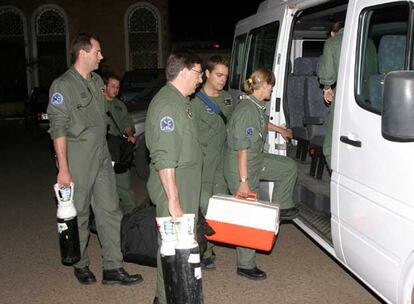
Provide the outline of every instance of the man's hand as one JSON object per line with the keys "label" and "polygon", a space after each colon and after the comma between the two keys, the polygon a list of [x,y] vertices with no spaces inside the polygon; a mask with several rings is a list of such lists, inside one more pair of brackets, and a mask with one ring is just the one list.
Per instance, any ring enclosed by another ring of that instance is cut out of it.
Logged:
{"label": "man's hand", "polygon": [[136,141],[136,137],[132,135],[129,135],[127,138],[129,142],[133,143],[134,145]]}
{"label": "man's hand", "polygon": [[59,170],[57,177],[57,184],[60,186],[64,186],[69,187],[72,181],[72,178],[70,172],[66,170]]}
{"label": "man's hand", "polygon": [[134,132],[132,128],[131,127],[127,127],[126,129],[125,127],[123,134],[127,137],[128,141],[134,144],[136,142],[136,138],[137,137],[133,136]]}
{"label": "man's hand", "polygon": [[323,89],[323,97],[326,103],[331,104],[333,100],[334,96],[334,92],[333,92],[332,88],[325,88],[327,89]]}
{"label": "man's hand", "polygon": [[247,181],[245,182],[240,182],[238,189],[236,193],[236,195],[239,195],[243,197],[247,197],[250,191],[250,189]]}
{"label": "man's hand", "polygon": [[168,209],[170,214],[172,218],[175,218],[183,216],[183,212],[181,208],[180,203],[178,200],[170,200],[172,201],[168,201]]}

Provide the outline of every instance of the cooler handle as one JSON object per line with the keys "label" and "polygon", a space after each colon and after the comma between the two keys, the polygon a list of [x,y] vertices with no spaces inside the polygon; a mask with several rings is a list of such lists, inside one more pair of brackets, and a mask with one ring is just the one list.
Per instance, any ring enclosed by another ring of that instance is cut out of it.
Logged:
{"label": "cooler handle", "polygon": [[236,199],[243,200],[251,202],[257,202],[257,194],[253,192],[249,192],[246,197],[242,196],[239,193],[235,195]]}

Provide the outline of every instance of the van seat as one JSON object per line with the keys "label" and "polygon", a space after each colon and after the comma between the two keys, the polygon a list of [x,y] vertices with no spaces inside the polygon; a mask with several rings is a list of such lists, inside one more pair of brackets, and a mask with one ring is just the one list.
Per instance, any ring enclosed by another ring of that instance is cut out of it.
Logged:
{"label": "van seat", "polygon": [[308,58],[304,57],[295,58],[293,69],[293,73],[288,74],[287,91],[287,103],[289,128],[292,129],[293,136],[298,142],[296,157],[305,162],[308,150],[309,140],[307,128],[303,123],[304,117],[304,102],[305,84],[306,76],[310,76],[314,74],[315,66],[314,68],[315,62]]}
{"label": "van seat", "polygon": [[402,70],[404,66],[406,43],[406,35],[384,35],[381,39],[379,44],[378,53],[378,66],[379,74],[370,76],[369,94],[370,96],[371,105],[380,111],[382,108],[382,97],[384,81],[386,74],[392,71],[398,70]]}
{"label": "van seat", "polygon": [[313,152],[312,157],[312,161],[310,171],[310,176],[315,176],[315,172],[318,179],[322,178],[323,170],[325,166],[325,162],[322,150],[324,139],[326,134],[329,109],[323,99],[323,92],[316,73],[319,61],[318,57],[307,58],[309,59],[312,69],[307,76],[305,76],[304,110],[304,114],[305,114],[303,122],[307,129],[310,145]]}

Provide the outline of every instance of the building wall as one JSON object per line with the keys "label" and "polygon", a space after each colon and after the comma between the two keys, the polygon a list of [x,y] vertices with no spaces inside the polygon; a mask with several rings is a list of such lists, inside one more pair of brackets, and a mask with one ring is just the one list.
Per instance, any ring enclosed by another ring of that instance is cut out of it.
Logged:
{"label": "building wall", "polygon": [[[125,14],[130,6],[136,4],[148,4],[158,10],[160,15],[160,22],[159,27],[161,44],[162,46],[159,65],[161,68],[164,64],[170,48],[168,9],[168,0],[149,0],[145,1],[123,0],[102,0],[98,1],[86,0],[79,1],[67,0],[34,0],[30,1],[24,0],[0,0],[0,7],[4,5],[16,7],[23,13],[26,18],[29,56],[28,61],[33,61],[33,49],[32,16],[39,7],[46,4],[58,5],[65,13],[67,17],[68,27],[69,41],[78,33],[82,32],[93,34],[99,37],[104,57],[103,64],[109,67],[122,77],[126,69],[126,51]],[[34,83],[33,79],[28,83]]]}

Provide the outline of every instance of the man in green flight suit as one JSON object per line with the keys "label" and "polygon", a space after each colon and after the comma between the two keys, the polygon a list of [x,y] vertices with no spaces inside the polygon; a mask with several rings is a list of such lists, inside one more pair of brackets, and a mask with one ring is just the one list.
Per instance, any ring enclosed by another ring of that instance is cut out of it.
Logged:
{"label": "man in green flight suit", "polygon": [[[201,61],[199,57],[189,52],[175,52],[168,57],[166,68],[166,77],[168,82],[156,95],[151,102],[149,107],[145,125],[145,140],[150,153],[150,173],[147,186],[151,200],[156,206],[156,217],[165,217],[169,216],[176,218],[188,213],[198,214],[201,182],[202,157],[197,130],[188,96],[194,93],[197,87],[202,81]],[[160,253],[158,254],[157,267],[157,288],[154,303],[167,303],[164,284]]]}
{"label": "man in green flight suit", "polygon": [[115,178],[107,145],[106,138],[107,125],[106,104],[103,94],[103,83],[101,77],[92,71],[98,69],[99,63],[103,58],[99,41],[96,37],[85,34],[80,34],[71,42],[71,57],[72,67],[53,82],[50,91],[50,100],[47,111],[50,122],[49,132],[53,140],[58,166],[57,185],[62,186],[68,186],[73,182],[75,186],[74,191],[74,202],[77,214],[81,254],[81,260],[74,265],[74,273],[80,284],[91,284],[96,282],[95,276],[89,269],[89,260],[86,249],[89,237],[88,223],[89,219],[89,209],[91,205],[95,215],[97,230],[102,247],[103,265],[103,284],[116,284],[129,285],[138,283],[143,281],[141,275],[129,275],[122,267],[122,254],[120,248],[120,229],[121,213],[119,209],[119,200],[115,186]]}
{"label": "man in green flight suit", "polygon": [[[331,169],[332,132],[333,130],[333,125],[335,105],[335,92],[334,87],[336,86],[343,35],[343,29],[344,25],[343,21],[336,21],[331,27],[329,34],[330,38],[325,42],[322,55],[319,62],[317,74],[318,74],[320,84],[323,85],[323,97],[326,103],[331,105],[327,127],[327,131],[323,145],[323,152],[325,156],[327,164]],[[370,76],[378,73],[378,59],[375,45],[372,39],[368,39],[365,52],[364,68],[363,69],[363,86],[362,88],[364,96],[368,96],[369,92],[369,82]]]}
{"label": "man in green flight suit", "polygon": [[[120,84],[119,78],[115,74],[110,74],[104,77],[104,96],[107,101],[108,111],[112,114],[108,121],[109,121],[109,126],[108,133],[115,136],[126,136],[129,141],[134,144],[136,140],[134,136],[134,126],[133,122],[129,117],[127,108],[123,102],[116,98],[119,92]],[[133,210],[137,205],[136,198],[131,186],[131,175],[129,167],[124,173],[115,173],[117,190],[120,201],[120,208],[123,214],[125,214]]]}
{"label": "man in green flight suit", "polygon": [[[226,84],[228,76],[228,62],[219,56],[212,56],[205,64],[205,68],[206,80],[202,88],[196,95],[193,101],[193,106],[203,157],[202,182],[201,188],[200,207],[201,212],[206,215],[209,199],[214,194],[223,194],[228,193],[227,185],[224,178],[223,167],[224,145],[226,137],[226,122],[229,118],[235,106],[230,94],[223,89]],[[202,268],[206,270],[215,269],[214,256],[212,248],[212,243],[208,243],[207,248],[203,255],[201,262]]]}
{"label": "man in green flight suit", "polygon": [[332,133],[333,128],[334,108],[334,92],[333,87],[336,83],[337,79],[340,55],[343,35],[343,21],[337,21],[332,26],[330,30],[330,38],[325,42],[322,55],[319,62],[317,74],[319,78],[319,82],[323,85],[323,97],[326,103],[331,104],[327,127],[327,131],[323,145],[323,152],[328,166],[331,168]]}

